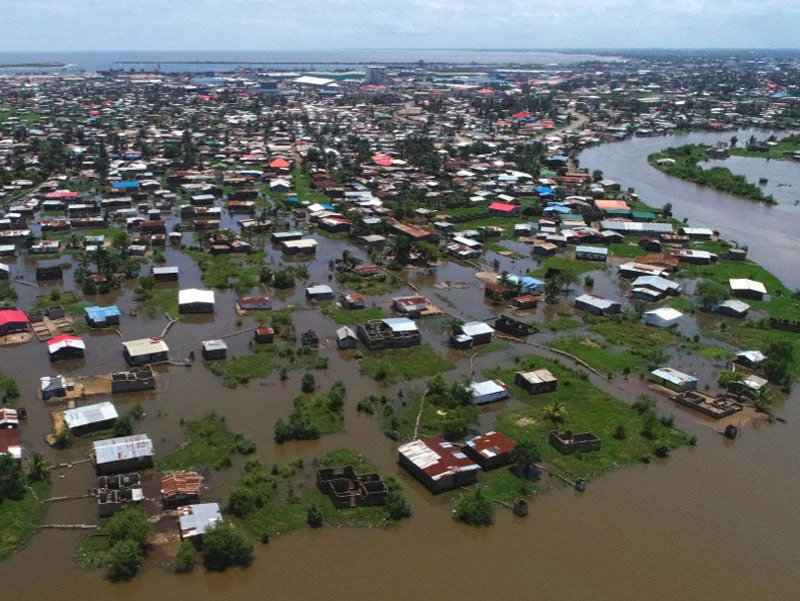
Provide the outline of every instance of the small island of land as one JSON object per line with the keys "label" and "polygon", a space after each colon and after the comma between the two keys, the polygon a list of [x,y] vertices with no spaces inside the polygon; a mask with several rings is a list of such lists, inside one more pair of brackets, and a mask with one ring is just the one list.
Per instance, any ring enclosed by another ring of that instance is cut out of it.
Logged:
{"label": "small island of land", "polygon": [[758,186],[750,182],[743,176],[735,174],[725,167],[714,167],[705,169],[697,164],[710,160],[709,147],[701,144],[689,144],[679,147],[671,147],[648,156],[648,161],[650,165],[669,175],[723,192],[751,200],[771,204],[777,203],[771,195],[765,195]]}

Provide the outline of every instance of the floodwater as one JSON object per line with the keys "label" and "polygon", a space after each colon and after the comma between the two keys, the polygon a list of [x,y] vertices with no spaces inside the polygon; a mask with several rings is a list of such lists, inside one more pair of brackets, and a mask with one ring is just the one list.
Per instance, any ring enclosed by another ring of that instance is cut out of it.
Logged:
{"label": "floodwater", "polygon": [[[632,187],[644,202],[656,208],[672,202],[674,215],[678,220],[688,216],[692,225],[718,230],[723,238],[749,247],[749,258],[765,266],[791,288],[800,288],[800,275],[792,259],[800,253],[800,205],[794,204],[800,197],[800,163],[740,157],[732,157],[725,161],[710,161],[705,167],[724,166],[754,182],[763,177],[769,180],[763,191],[776,197],[777,205],[769,205],[741,199],[666,175],[647,164],[647,156],[670,146],[677,147],[685,144],[727,142],[735,134],[742,143],[752,135],[764,140],[770,132],[741,130],[737,132],[709,133],[695,133],[665,137],[637,138],[587,149],[580,156],[581,166],[602,170],[605,177],[620,183],[623,190]],[[791,132],[777,132],[779,138]],[[791,187],[777,184],[793,184]]]}
{"label": "floodwater", "polygon": [[[796,561],[800,553],[800,522],[797,518],[800,456],[796,449],[800,419],[796,393],[779,409],[787,424],[752,422],[734,443],[717,434],[704,418],[659,399],[661,411],[676,414],[676,424],[698,436],[698,446],[675,451],[669,459],[631,467],[592,481],[584,494],[563,488],[534,499],[529,517],[521,520],[500,509],[495,526],[477,529],[455,523],[450,516],[450,495],[432,496],[396,465],[396,444],[384,437],[373,418],[355,412],[356,400],[370,393],[395,395],[399,385],[381,388],[360,376],[353,355],[337,351],[331,339],[336,326],[304,299],[301,285],[281,301],[298,305],[295,317],[298,332],[315,327],[326,341],[319,352],[331,361],[327,372],[314,372],[323,389],[340,377],[348,387],[344,433],[313,441],[274,445],[271,435],[276,418],[289,412],[292,398],[299,392],[300,371],[282,383],[274,376],[229,390],[198,361],[190,367],[163,367],[157,392],[113,398],[122,411],[139,402],[147,413],[135,430],[150,433],[159,456],[170,452],[183,441],[179,420],[197,418],[212,408],[225,415],[231,428],[253,436],[264,464],[302,457],[307,461],[328,449],[350,446],[367,455],[385,475],[399,478],[414,509],[413,517],[390,529],[305,529],[273,538],[267,546],[257,545],[254,566],[218,574],[171,575],[151,560],[136,579],[123,585],[106,582],[99,571],[81,571],[73,561],[81,532],[43,531],[24,550],[0,565],[4,594],[19,601],[113,597],[122,601],[167,598],[250,600],[260,598],[342,601],[360,597],[396,600],[435,595],[447,599],[466,596],[490,599],[711,600],[796,599]],[[50,408],[36,397],[38,377],[59,372],[73,376],[103,373],[124,367],[117,334],[89,333],[86,362],[51,366],[44,346],[36,341],[2,351],[6,371],[17,377],[30,416],[22,432],[28,450],[44,452],[51,461],[80,459],[89,447],[85,440],[66,452],[49,450],[42,437],[50,429]],[[483,319],[500,310],[483,299],[480,283],[469,266],[449,261],[434,274],[417,271],[409,277],[435,303],[466,318]],[[199,350],[199,341],[235,332],[234,292],[218,293],[215,317],[190,317],[173,326],[166,338],[175,359]],[[581,160],[589,168],[599,167],[655,204],[646,179],[636,180],[636,171],[614,172],[613,164],[633,165],[640,150],[638,141],[590,150],[594,158],[610,153],[615,160]],[[127,339],[160,334],[164,318],[124,315],[135,304],[128,290],[100,301],[115,301],[123,311],[121,333]],[[93,470],[87,464],[54,472],[52,495],[81,494],[93,484]],[[49,505],[47,523],[96,522],[96,507],[89,499]],[[349,243],[317,237],[321,244],[307,284],[328,282],[328,259],[340,256]],[[199,271],[178,250],[166,249],[167,263],[181,266],[181,287],[200,286]],[[592,376],[594,382],[620,398],[631,399],[645,390],[643,383],[616,378],[610,382]],[[211,472],[211,500],[222,500],[222,492],[241,474],[242,458],[236,458],[233,469]],[[477,358],[477,371],[508,361],[531,348],[513,348]],[[434,320],[421,321],[424,341],[445,354],[445,338]],[[499,258],[501,268],[514,272],[536,267],[532,260]],[[246,352],[250,334],[228,338],[230,356]],[[13,268],[31,282],[34,264],[18,258]],[[603,271],[596,272],[596,289],[612,291],[616,285]],[[481,427],[491,428],[499,408],[490,408],[482,414]],[[690,203],[671,198],[678,215],[693,215]],[[433,288],[435,282],[466,282],[468,288]],[[38,291],[19,285],[22,306]],[[468,376],[469,361],[461,361],[454,374]],[[267,244],[269,258],[278,265],[281,256]],[[543,341],[551,334],[544,332],[532,338]],[[421,383],[402,383],[405,390]],[[61,288],[74,288],[69,278]],[[253,327],[248,317],[242,327]]]}

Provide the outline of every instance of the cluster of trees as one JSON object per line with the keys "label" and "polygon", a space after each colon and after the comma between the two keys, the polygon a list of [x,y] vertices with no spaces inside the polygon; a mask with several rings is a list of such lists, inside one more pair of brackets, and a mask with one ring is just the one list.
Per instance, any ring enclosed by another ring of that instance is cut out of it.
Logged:
{"label": "cluster of trees", "polygon": [[441,430],[443,436],[447,439],[458,439],[465,435],[470,425],[476,421],[479,412],[476,406],[471,402],[471,394],[466,381],[458,380],[448,384],[442,376],[439,374],[428,380],[425,395],[425,403],[441,409],[441,413],[437,412],[431,424],[434,427]]}
{"label": "cluster of trees", "polygon": [[457,520],[473,526],[490,525],[493,523],[495,509],[493,501],[484,491],[482,487],[477,487],[472,490],[461,495],[453,504],[453,516]]}
{"label": "cluster of trees", "polygon": [[113,515],[103,528],[101,533],[108,538],[109,546],[107,557],[107,571],[109,578],[115,581],[123,581],[131,579],[138,573],[148,547],[148,541],[152,531],[152,526],[141,508],[135,507],[129,507]]}
{"label": "cluster of trees", "polygon": [[281,443],[291,440],[312,440],[320,438],[319,428],[313,422],[310,411],[306,403],[302,397],[295,397],[293,405],[293,410],[287,418],[282,417],[277,420],[274,427],[274,438],[276,442]]}

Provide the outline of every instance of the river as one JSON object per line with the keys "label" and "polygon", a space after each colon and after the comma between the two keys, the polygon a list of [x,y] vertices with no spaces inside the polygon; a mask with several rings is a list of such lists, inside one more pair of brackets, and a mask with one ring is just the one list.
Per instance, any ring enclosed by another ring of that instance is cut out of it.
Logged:
{"label": "river", "polygon": [[[800,273],[791,260],[800,253],[800,205],[795,205],[795,200],[800,199],[800,164],[786,161],[770,161],[754,158],[732,157],[724,161],[710,161],[708,166],[725,166],[755,182],[761,177],[767,177],[769,182],[764,191],[773,195],[779,204],[773,205],[753,202],[728,195],[666,175],[647,164],[647,156],[668,147],[694,143],[713,144],[720,141],[728,142],[734,134],[743,142],[753,135],[762,140],[769,134],[760,131],[741,130],[737,132],[711,133],[694,133],[667,137],[637,138],[587,149],[580,156],[581,166],[602,170],[605,177],[621,183],[623,190],[631,186],[645,203],[657,208],[672,202],[674,216],[680,220],[687,216],[693,226],[708,227],[718,230],[723,238],[748,246],[750,258],[765,266],[782,280],[789,288],[800,288]],[[779,183],[794,185],[778,187]],[[778,132],[779,137],[787,134]]]}
{"label": "river", "polygon": [[[354,360],[328,346],[330,369],[316,379],[325,388],[340,377],[350,391],[345,411],[345,434],[278,446],[271,441],[275,418],[289,412],[300,374],[281,384],[276,377],[230,391],[201,365],[163,369],[157,393],[115,401],[122,411],[139,401],[147,413],[136,429],[150,433],[159,454],[170,452],[182,441],[179,418],[193,419],[213,407],[225,415],[231,428],[254,436],[263,463],[284,462],[298,456],[308,460],[324,451],[346,445],[365,453],[385,475],[399,478],[415,511],[412,518],[388,530],[337,529],[301,530],[257,546],[252,568],[211,575],[198,568],[192,575],[174,576],[151,561],[132,583],[111,584],[97,571],[82,571],[75,566],[74,552],[81,533],[49,530],[36,535],[26,549],[0,565],[5,597],[19,601],[112,597],[124,601],[170,598],[249,600],[261,598],[343,601],[358,597],[397,600],[426,596],[521,600],[539,599],[631,601],[797,599],[796,560],[800,556],[799,477],[800,395],[796,394],[778,411],[789,423],[753,423],[735,443],[723,438],[696,415],[660,400],[660,411],[676,414],[676,424],[698,436],[698,446],[676,450],[669,459],[634,466],[592,481],[585,494],[564,488],[534,499],[529,517],[521,519],[502,509],[491,528],[472,528],[452,522],[449,505],[452,495],[432,496],[396,465],[396,444],[385,438],[372,418],[356,413],[354,400],[372,392],[388,394],[360,376]],[[685,185],[638,164],[648,150],[680,142],[676,140],[635,140],[588,150],[581,163],[638,190],[644,200],[658,206],[672,201],[677,215],[721,229],[736,227],[736,219],[712,219],[710,206],[695,212]],[[81,457],[89,444],[84,441],[69,451],[51,452],[40,437],[49,428],[49,408],[35,398],[37,378],[53,371],[42,345],[33,342],[2,352],[20,386],[30,417],[22,433],[28,448],[46,453],[53,461]],[[215,318],[189,318],[172,329],[166,339],[178,358],[202,341],[234,330],[233,293],[218,294]],[[117,335],[87,334],[90,359],[68,367],[70,376],[100,373],[123,367]],[[420,274],[415,280],[427,295],[442,294],[465,316],[482,318],[495,308],[485,304],[478,288],[433,290],[434,277]],[[95,522],[97,510],[90,499],[49,505],[47,523]],[[53,495],[81,494],[91,485],[93,469],[84,465],[55,472]],[[754,215],[770,219],[790,212],[715,195],[729,213],[760,229]],[[283,299],[307,309],[295,313],[299,331],[312,326],[328,337],[334,328],[314,307],[306,304],[300,287]],[[750,245],[752,255],[777,272],[781,260],[789,262],[796,244],[786,233],[787,243],[762,260],[759,236],[737,237]],[[122,329],[126,338],[158,334],[165,321],[142,314],[123,318]],[[346,243],[324,239],[311,269],[312,281],[327,282],[327,259],[341,255]],[[181,265],[181,287],[199,284],[199,272],[180,252],[166,250],[167,263]],[[241,457],[232,469],[211,473],[212,500],[241,473]],[[450,262],[437,276],[442,280],[474,282],[473,269]],[[604,386],[618,396],[631,399],[642,385],[617,378]],[[478,360],[479,371],[493,362],[507,362],[520,351],[502,351]],[[229,338],[230,354],[245,353],[248,336]],[[436,347],[443,335],[423,322],[423,337]],[[31,279],[33,265],[20,258],[13,268]],[[482,415],[483,425],[490,428],[498,410],[490,408]],[[116,299],[125,312],[133,304],[128,291]],[[462,361],[457,373],[467,375],[468,362]],[[501,259],[501,268],[514,269],[509,259]]]}

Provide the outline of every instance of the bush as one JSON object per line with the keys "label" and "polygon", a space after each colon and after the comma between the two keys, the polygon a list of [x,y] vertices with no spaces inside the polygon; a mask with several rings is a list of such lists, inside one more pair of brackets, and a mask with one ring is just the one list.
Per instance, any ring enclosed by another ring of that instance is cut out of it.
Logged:
{"label": "bush", "polygon": [[485,495],[482,488],[476,488],[475,490],[465,493],[454,502],[454,518],[459,521],[475,526],[484,525],[489,525],[493,522],[494,510],[494,505],[491,499]]}
{"label": "bush", "polygon": [[146,546],[148,538],[152,532],[152,526],[148,520],[144,511],[137,507],[129,507],[113,515],[108,521],[103,530],[113,544],[124,541],[133,541],[142,548]]}
{"label": "bush", "polygon": [[358,402],[357,407],[357,411],[366,413],[371,415],[375,413],[375,408],[371,397],[365,397]]}
{"label": "bush", "polygon": [[137,574],[143,559],[143,553],[140,546],[133,540],[121,540],[113,545],[109,550],[107,572],[109,578],[114,581],[126,581],[131,579]]}
{"label": "bush", "polygon": [[242,433],[236,433],[234,439],[234,445],[238,453],[245,455],[251,454],[256,451],[256,446],[253,440],[249,437]]}
{"label": "bush", "polygon": [[274,429],[274,438],[276,442],[281,443],[290,440],[311,440],[319,438],[320,434],[319,429],[312,422],[307,408],[301,398],[295,399],[294,409],[288,418],[279,418],[276,422]]}
{"label": "bush", "polygon": [[56,445],[62,448],[70,448],[74,441],[74,435],[64,422],[61,427],[55,434],[55,439]]}
{"label": "bush", "polygon": [[309,508],[307,514],[307,524],[312,528],[318,528],[322,526],[324,522],[324,517],[320,509],[313,503]]}
{"label": "bush", "polygon": [[627,432],[623,424],[619,424],[612,435],[614,439],[619,440],[623,440],[627,438]]}
{"label": "bush", "polygon": [[403,494],[401,486],[395,479],[390,477],[386,482],[388,491],[385,500],[385,510],[389,518],[393,520],[399,520],[411,516],[412,512],[411,506]]}
{"label": "bush", "polygon": [[307,373],[303,375],[301,382],[301,391],[304,393],[313,393],[316,389],[316,383],[313,374]]}
{"label": "bush", "polygon": [[128,436],[133,434],[133,427],[130,419],[126,414],[117,418],[113,428],[113,435],[116,437]]}
{"label": "bush", "polygon": [[632,407],[635,411],[641,415],[654,411],[656,405],[655,400],[648,396],[643,394],[638,395],[636,400],[633,404]]}
{"label": "bush", "polygon": [[222,572],[229,567],[236,566],[246,567],[252,563],[253,555],[252,543],[240,530],[229,524],[219,522],[206,530],[203,536],[203,563],[206,569],[210,571]]}
{"label": "bush", "polygon": [[329,393],[329,406],[332,411],[339,412],[343,409],[346,393],[346,389],[344,384],[341,380],[337,380],[333,385]]}
{"label": "bush", "polygon": [[188,573],[192,571],[197,563],[197,552],[193,544],[187,540],[183,540],[181,543],[177,554],[171,565],[172,571],[176,573]]}

